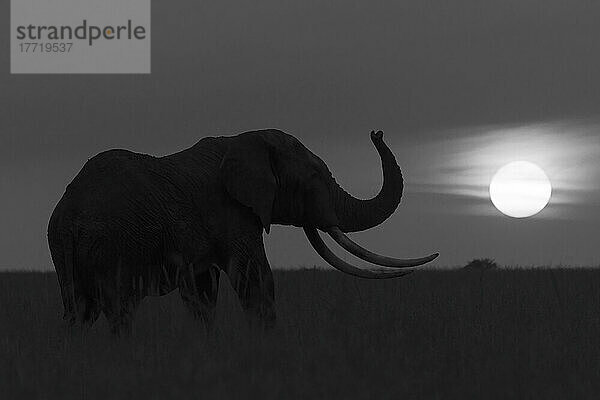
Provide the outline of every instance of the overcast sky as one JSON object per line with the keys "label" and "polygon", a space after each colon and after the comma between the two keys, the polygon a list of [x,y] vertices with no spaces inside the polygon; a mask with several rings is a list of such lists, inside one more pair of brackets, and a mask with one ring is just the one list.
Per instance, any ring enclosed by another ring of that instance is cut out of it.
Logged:
{"label": "overcast sky", "polygon": [[[367,134],[373,129],[382,129],[406,176],[405,196],[396,213],[382,226],[352,236],[374,250],[397,256],[415,256],[439,250],[439,265],[461,265],[475,257],[492,257],[504,264],[600,265],[597,246],[600,218],[600,3],[591,1],[521,0],[395,1],[281,1],[243,2],[186,0],[152,3],[152,75],[67,75],[9,75],[8,28],[0,35],[0,269],[52,269],[45,234],[49,215],[67,185],[88,158],[105,149],[120,147],[160,156],[185,148],[206,136],[232,134],[259,128],[276,127],[294,135],[327,162],[340,183],[355,196],[368,197],[377,192],[381,181],[379,161]],[[550,205],[536,217],[523,220],[508,219],[495,210],[485,193],[493,172],[515,157],[536,162],[546,171],[556,189]],[[276,267],[322,264],[298,228],[274,228],[266,239],[270,261]],[[9,1],[3,1],[0,10],[7,26]]]}

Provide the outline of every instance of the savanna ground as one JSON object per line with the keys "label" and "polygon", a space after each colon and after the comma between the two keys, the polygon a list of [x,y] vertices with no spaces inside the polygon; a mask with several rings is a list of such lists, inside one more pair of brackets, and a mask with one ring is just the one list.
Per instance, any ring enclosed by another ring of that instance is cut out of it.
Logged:
{"label": "savanna ground", "polygon": [[277,329],[267,333],[248,329],[228,283],[223,278],[215,330],[207,334],[188,317],[176,292],[163,298],[146,299],[140,308],[132,337],[118,340],[111,336],[102,317],[87,336],[69,336],[61,319],[62,307],[55,275],[38,273],[0,273],[0,398],[88,399],[283,398],[557,398],[597,398],[600,393],[600,270],[538,270],[470,272],[421,272],[391,281],[362,281],[336,272],[306,270],[276,273],[279,321]]}

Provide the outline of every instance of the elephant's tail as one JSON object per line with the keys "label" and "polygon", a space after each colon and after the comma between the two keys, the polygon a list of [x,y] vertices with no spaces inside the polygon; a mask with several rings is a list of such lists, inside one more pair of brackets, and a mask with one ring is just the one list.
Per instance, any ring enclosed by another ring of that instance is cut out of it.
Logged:
{"label": "elephant's tail", "polygon": [[63,237],[62,246],[62,256],[59,262],[55,262],[55,266],[59,281],[64,309],[63,319],[73,324],[76,320],[75,293],[74,270],[74,264],[75,266],[73,243],[75,241],[72,233]]}
{"label": "elephant's tail", "polygon": [[72,233],[64,238],[66,239],[63,243],[63,259],[64,261],[62,271],[62,292],[63,304],[65,311],[63,315],[63,319],[71,322],[75,322],[77,315],[75,308],[75,280],[74,276],[75,260],[75,253],[73,249],[73,243],[75,239]]}
{"label": "elephant's tail", "polygon": [[50,218],[47,231],[49,248],[57,276],[64,308],[63,319],[74,322],[75,312],[74,267],[74,258],[73,243],[74,239],[72,226],[69,222],[65,224],[62,216],[64,211],[64,201],[62,198],[54,210]]}

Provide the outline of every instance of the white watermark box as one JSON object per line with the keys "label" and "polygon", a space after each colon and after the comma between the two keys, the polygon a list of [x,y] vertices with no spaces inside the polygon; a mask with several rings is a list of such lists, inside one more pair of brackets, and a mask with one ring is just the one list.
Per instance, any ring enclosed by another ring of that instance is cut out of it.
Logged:
{"label": "white watermark box", "polygon": [[148,74],[151,70],[150,0],[11,0],[11,74],[28,73],[133,73]]}

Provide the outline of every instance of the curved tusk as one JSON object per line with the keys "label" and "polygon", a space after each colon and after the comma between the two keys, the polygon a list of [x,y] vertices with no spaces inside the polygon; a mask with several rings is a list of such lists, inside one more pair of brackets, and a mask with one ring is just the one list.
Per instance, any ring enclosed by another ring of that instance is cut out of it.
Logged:
{"label": "curved tusk", "polygon": [[335,226],[327,230],[327,232],[339,245],[352,254],[364,260],[378,265],[395,268],[407,268],[422,265],[431,261],[438,257],[439,253],[432,254],[426,257],[410,259],[399,259],[383,256],[372,252],[362,247],[353,241],[340,230],[339,227]]}
{"label": "curved tusk", "polygon": [[316,229],[303,227],[304,231],[312,246],[321,257],[333,267],[345,273],[362,278],[375,279],[384,279],[401,277],[412,272],[413,271],[402,271],[388,270],[379,268],[365,269],[358,268],[342,260],[333,253],[322,240]]}

